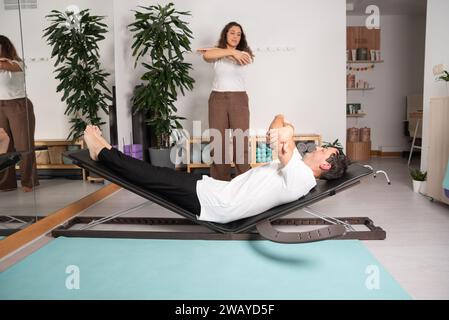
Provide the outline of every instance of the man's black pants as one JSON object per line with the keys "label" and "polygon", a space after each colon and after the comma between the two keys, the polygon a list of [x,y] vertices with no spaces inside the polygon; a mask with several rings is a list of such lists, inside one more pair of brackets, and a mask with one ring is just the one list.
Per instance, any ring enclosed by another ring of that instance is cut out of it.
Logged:
{"label": "man's black pants", "polygon": [[197,181],[202,179],[202,175],[198,174],[191,174],[184,172],[179,172],[169,168],[159,167],[153,166],[148,163],[131,157],[126,155],[114,148],[111,149],[103,148],[98,155],[98,159],[106,166],[124,178],[148,190],[156,193],[187,210],[197,215],[200,215],[200,203],[196,191],[196,185]]}

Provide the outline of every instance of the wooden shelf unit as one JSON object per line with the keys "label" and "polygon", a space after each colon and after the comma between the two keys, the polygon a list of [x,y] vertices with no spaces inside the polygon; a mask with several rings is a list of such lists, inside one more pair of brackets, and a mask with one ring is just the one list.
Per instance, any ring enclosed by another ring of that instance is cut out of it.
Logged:
{"label": "wooden shelf unit", "polygon": [[[189,141],[186,146],[187,162],[187,172],[190,173],[192,169],[205,168],[209,168],[210,165],[203,163],[191,163],[190,151],[191,149],[190,145],[194,143],[206,143],[210,142],[210,138],[193,137]],[[249,139],[250,166],[253,168],[261,166],[267,163],[256,163],[256,148],[258,142],[265,142],[266,140],[265,136],[250,136]],[[295,142],[304,141],[312,141],[318,146],[322,145],[321,135],[317,134],[297,134],[293,137]],[[231,167],[235,167],[233,163],[231,163]],[[230,145],[231,151],[232,149],[232,145]]]}
{"label": "wooden shelf unit", "polygon": [[[84,140],[79,140],[75,142],[62,139],[45,139],[43,140],[35,140],[35,147],[45,147],[60,146],[79,145],[82,150],[84,146]],[[86,174],[85,170],[76,165],[72,164],[53,164],[37,164],[37,169],[48,170],[56,170],[75,169],[82,170],[83,180],[86,180]],[[16,169],[19,169],[21,167],[18,165],[16,165]]]}

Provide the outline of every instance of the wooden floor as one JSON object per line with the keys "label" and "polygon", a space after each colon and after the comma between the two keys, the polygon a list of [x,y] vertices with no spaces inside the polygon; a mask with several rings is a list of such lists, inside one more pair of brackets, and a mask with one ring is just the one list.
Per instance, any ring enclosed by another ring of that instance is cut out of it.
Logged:
{"label": "wooden floor", "polygon": [[[387,186],[386,180],[379,174],[376,179],[369,177],[364,179],[361,184],[324,200],[312,206],[316,211],[321,212],[334,216],[368,216],[378,225],[387,230],[387,239],[382,241],[363,241],[373,254],[414,299],[449,299],[449,206],[433,202],[423,196],[413,193],[407,167],[407,160],[399,158],[373,158],[370,163],[377,169],[382,169],[389,173],[392,184]],[[142,203],[144,199],[123,189],[85,211],[81,214],[88,216],[103,216],[112,212]],[[129,214],[128,216],[178,217],[177,215],[153,203],[145,207]],[[303,211],[292,213],[290,217],[307,217]],[[72,185],[73,192],[87,187]],[[122,226],[128,229],[141,229],[146,227]],[[115,226],[104,226],[100,228],[118,228]]]}

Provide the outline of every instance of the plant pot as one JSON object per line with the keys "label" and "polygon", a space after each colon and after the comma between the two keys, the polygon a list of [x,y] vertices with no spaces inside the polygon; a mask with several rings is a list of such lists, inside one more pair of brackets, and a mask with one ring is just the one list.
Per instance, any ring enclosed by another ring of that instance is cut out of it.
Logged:
{"label": "plant pot", "polygon": [[413,182],[413,190],[415,193],[419,193],[421,188],[422,182],[423,181],[412,180]]}
{"label": "plant pot", "polygon": [[426,181],[422,181],[421,183],[420,192],[422,194],[427,194],[427,183]]}
{"label": "plant pot", "polygon": [[175,163],[171,161],[171,157],[170,156],[171,152],[171,148],[163,148],[159,149],[153,148],[148,148],[149,152],[150,162],[153,166],[166,167],[170,168],[175,169]]}
{"label": "plant pot", "polygon": [[39,165],[46,165],[50,164],[50,161],[49,154],[48,150],[37,150],[35,151],[36,157],[36,164]]}

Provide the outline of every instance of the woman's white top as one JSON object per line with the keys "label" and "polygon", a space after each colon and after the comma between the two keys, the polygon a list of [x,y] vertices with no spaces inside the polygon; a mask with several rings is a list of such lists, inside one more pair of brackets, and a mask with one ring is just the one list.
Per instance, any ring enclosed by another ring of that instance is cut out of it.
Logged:
{"label": "woman's white top", "polygon": [[17,72],[13,72],[1,69],[0,70],[0,100],[9,100],[21,98],[26,98],[25,87],[25,75],[23,71],[24,70],[24,66],[23,62],[16,61],[12,60],[12,62],[18,64],[22,71]]}
{"label": "woman's white top", "polygon": [[284,167],[278,159],[267,164],[250,170],[236,177],[230,181],[224,181],[218,180],[205,176],[197,182],[196,189],[201,208],[199,220],[209,221],[221,223],[226,223],[259,214],[273,207],[296,200],[307,194],[316,184],[316,180],[310,167],[304,163],[301,156],[296,148],[295,149],[292,158]]}
{"label": "woman's white top", "polygon": [[246,76],[248,65],[240,65],[236,62],[230,58],[225,57],[218,60],[214,62],[214,78],[213,82],[212,91],[225,92],[237,92],[246,91]]}

